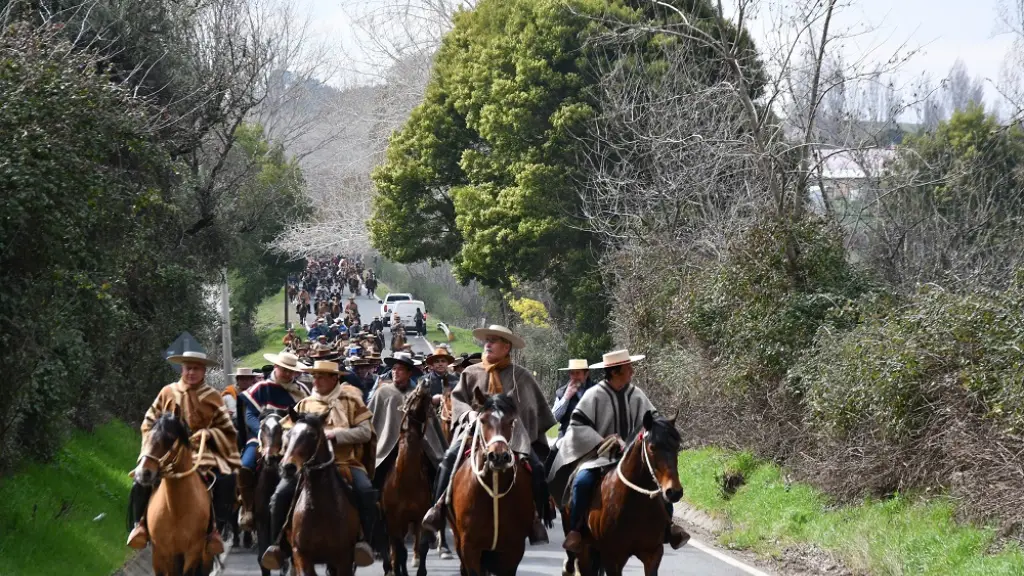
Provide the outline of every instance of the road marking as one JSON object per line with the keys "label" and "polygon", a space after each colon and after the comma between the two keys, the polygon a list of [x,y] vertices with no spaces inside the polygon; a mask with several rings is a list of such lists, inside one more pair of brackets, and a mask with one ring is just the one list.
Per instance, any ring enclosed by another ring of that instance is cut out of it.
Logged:
{"label": "road marking", "polygon": [[701,551],[723,562],[741,570],[753,576],[771,576],[770,574],[746,564],[711,547],[706,545],[691,537],[688,544]]}

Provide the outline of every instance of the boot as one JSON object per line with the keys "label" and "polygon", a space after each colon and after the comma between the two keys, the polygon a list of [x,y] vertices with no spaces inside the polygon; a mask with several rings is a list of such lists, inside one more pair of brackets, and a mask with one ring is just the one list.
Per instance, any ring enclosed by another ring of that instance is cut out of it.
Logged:
{"label": "boot", "polygon": [[550,543],[549,541],[546,529],[542,521],[539,516],[535,515],[529,538],[530,545],[537,545]]}
{"label": "boot", "polygon": [[691,536],[682,527],[670,522],[666,529],[665,543],[667,543],[675,550],[677,550],[687,543]]}
{"label": "boot", "polygon": [[244,467],[239,469],[238,476],[238,489],[241,501],[241,505],[238,518],[238,523],[240,530],[248,532],[254,529],[253,511],[255,480],[255,474],[253,470]]}
{"label": "boot", "polygon": [[426,514],[421,522],[423,529],[433,533],[439,532],[443,527],[444,502],[457,454],[461,449],[461,442],[456,442],[451,446],[439,465],[434,497],[436,503]]}
{"label": "boot", "polygon": [[563,548],[566,550],[575,554],[582,554],[582,536],[580,532],[576,530],[572,530],[567,534],[563,543]]}
{"label": "boot", "polygon": [[371,566],[374,562],[374,549],[381,553],[382,557],[388,552],[381,546],[370,545],[379,543],[376,529],[379,519],[379,511],[376,504],[377,498],[377,492],[373,490],[366,492],[354,491],[357,501],[357,506],[364,540],[357,543],[355,549],[355,562],[357,566],[362,567]]}
{"label": "boot", "polygon": [[261,558],[259,562],[262,568],[272,571],[277,571],[281,570],[281,554],[280,547],[276,544],[268,547]]}
{"label": "boot", "polygon": [[129,535],[127,545],[132,548],[138,550],[144,549],[149,541],[148,531],[144,522],[140,520],[135,526]]}

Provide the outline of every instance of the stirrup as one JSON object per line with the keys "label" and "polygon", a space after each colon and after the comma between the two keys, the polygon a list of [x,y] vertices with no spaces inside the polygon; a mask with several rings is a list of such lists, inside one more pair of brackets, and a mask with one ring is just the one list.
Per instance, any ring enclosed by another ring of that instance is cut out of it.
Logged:
{"label": "stirrup", "polygon": [[149,540],[148,531],[141,521],[135,525],[129,536],[126,544],[133,549],[140,550],[144,549],[147,545]]}
{"label": "stirrup", "polygon": [[360,541],[355,544],[354,551],[354,562],[357,567],[365,567],[370,566],[375,562],[373,550],[367,542],[363,541]]}
{"label": "stirrup", "polygon": [[268,547],[259,561],[260,566],[265,569],[273,571],[277,571],[281,570],[280,548],[276,545],[272,545]]}
{"label": "stirrup", "polygon": [[443,505],[439,502],[432,507],[425,515],[421,522],[422,528],[434,533],[438,532],[443,511]]}

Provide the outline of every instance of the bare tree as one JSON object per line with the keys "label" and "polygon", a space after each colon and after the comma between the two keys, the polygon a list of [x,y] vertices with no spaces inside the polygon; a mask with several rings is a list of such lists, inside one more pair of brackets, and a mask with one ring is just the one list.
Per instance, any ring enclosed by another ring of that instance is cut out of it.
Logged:
{"label": "bare tree", "polygon": [[958,58],[953,65],[945,82],[945,95],[949,112],[953,112],[966,109],[972,105],[984,105],[984,81],[979,77],[971,78],[964,62]]}

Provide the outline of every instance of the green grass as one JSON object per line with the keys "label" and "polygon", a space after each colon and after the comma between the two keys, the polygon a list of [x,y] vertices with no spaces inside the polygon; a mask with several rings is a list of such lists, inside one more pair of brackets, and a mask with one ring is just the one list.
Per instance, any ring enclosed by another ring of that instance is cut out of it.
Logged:
{"label": "green grass", "polygon": [[[885,500],[869,500],[855,506],[835,506],[821,493],[806,485],[793,484],[787,489],[781,470],[772,464],[758,462],[748,454],[735,454],[712,448],[682,452],[680,456],[680,476],[686,491],[686,500],[696,507],[730,521],[732,528],[720,536],[720,542],[729,547],[749,549],[776,557],[785,546],[798,543],[811,543],[834,553],[856,572],[876,575],[969,576],[1024,575],[1024,554],[1018,545],[1006,544],[995,554],[992,548],[999,548],[995,530],[956,524],[953,503],[944,498],[924,499],[900,496]],[[745,471],[746,482],[729,501],[724,499],[716,477],[728,468]]]}
{"label": "green grass", "polygon": [[0,575],[9,576],[51,575],[90,576],[110,574],[125,562],[131,551],[125,544],[127,536],[125,524],[126,506],[131,480],[127,474],[134,466],[139,450],[139,434],[125,424],[115,421],[96,428],[93,433],[76,432],[51,464],[32,464],[10,476],[0,480],[0,561]]}
{"label": "green grass", "polygon": [[[265,364],[264,353],[278,354],[283,348],[282,341],[287,332],[283,325],[284,317],[283,309],[285,296],[283,288],[276,294],[264,300],[259,306],[256,316],[256,329],[262,343],[260,349],[240,359],[238,366],[257,369]],[[296,334],[302,338],[306,338],[307,330],[301,327],[296,329]]]}

